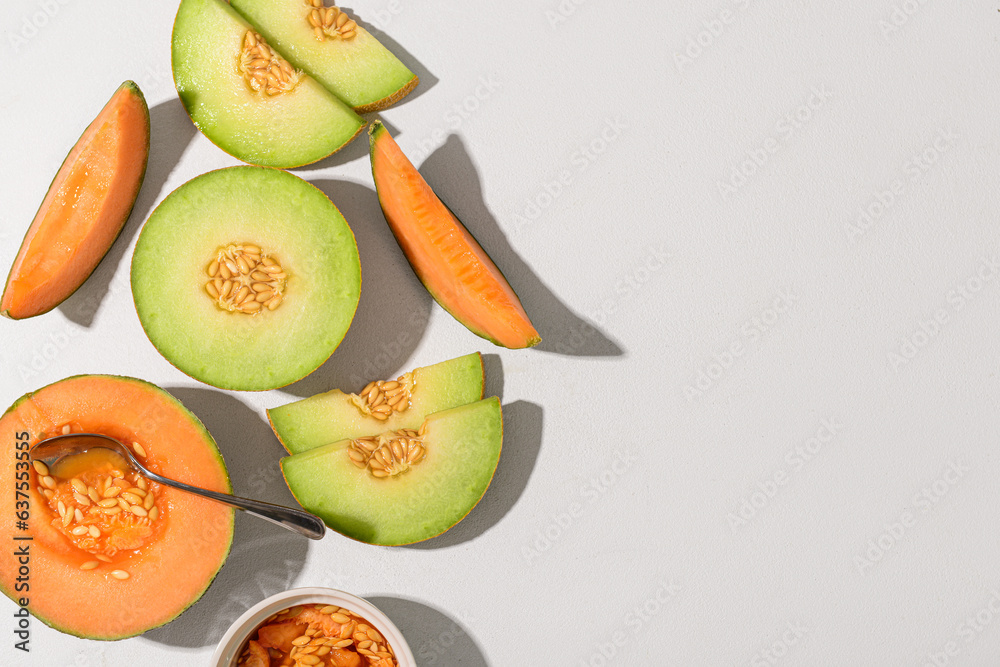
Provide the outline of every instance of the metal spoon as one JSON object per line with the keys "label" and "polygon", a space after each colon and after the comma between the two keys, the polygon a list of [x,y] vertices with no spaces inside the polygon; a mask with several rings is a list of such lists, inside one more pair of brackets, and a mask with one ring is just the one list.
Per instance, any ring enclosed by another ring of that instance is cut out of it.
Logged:
{"label": "metal spoon", "polygon": [[92,433],[74,433],[47,438],[37,443],[29,452],[30,458],[45,463],[51,471],[63,458],[81,454],[91,449],[100,448],[111,450],[119,455],[135,470],[150,480],[223,503],[242,510],[312,539],[321,539],[325,533],[325,526],[321,519],[308,512],[203,489],[163,477],[149,470],[137,461],[128,448],[118,441],[108,436]]}

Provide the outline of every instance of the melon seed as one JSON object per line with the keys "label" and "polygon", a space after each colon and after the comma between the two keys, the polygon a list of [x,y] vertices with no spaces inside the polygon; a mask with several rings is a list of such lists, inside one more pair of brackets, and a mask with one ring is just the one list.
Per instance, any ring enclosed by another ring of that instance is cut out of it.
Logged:
{"label": "melon seed", "polygon": [[426,451],[421,438],[412,436],[412,430],[406,429],[382,434],[374,438],[361,438],[352,440],[347,450],[349,459],[356,467],[369,470],[374,477],[381,479],[402,474],[425,457]]}
{"label": "melon seed", "polygon": [[[260,95],[275,96],[289,92],[295,88],[300,79],[300,73],[292,68],[285,60],[269,49],[259,34],[250,29],[245,36],[241,52],[238,59],[238,68],[249,88]],[[224,273],[227,268],[235,275],[240,269],[234,258],[222,258],[220,262],[220,272]],[[255,250],[249,254],[258,254],[262,251],[256,244],[247,244],[246,248]],[[228,259],[234,266],[227,266],[224,259]]]}
{"label": "melon seed", "polygon": [[410,407],[414,385],[412,373],[407,373],[392,381],[370,381],[359,394],[350,394],[350,401],[365,415],[370,416],[380,421],[386,421],[393,413],[405,411]]}
{"label": "melon seed", "polygon": [[[263,312],[265,306],[268,311],[275,310],[282,300],[287,274],[275,260],[262,253],[259,245],[243,243],[225,246],[218,249],[215,259],[209,264],[208,279],[204,288],[219,308],[232,312],[239,312],[253,315]],[[280,84],[281,78],[286,73],[278,63],[257,69],[272,86]],[[210,269],[217,262],[219,266],[219,272],[225,279],[224,283],[213,277]]]}

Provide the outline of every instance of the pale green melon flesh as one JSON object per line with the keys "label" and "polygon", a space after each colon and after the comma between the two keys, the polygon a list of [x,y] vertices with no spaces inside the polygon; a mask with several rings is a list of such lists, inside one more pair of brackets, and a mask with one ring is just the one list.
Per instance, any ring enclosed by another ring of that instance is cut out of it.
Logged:
{"label": "pale green melon flesh", "polygon": [[380,479],[357,467],[350,461],[347,451],[350,441],[346,440],[283,459],[281,463],[285,479],[294,496],[304,508],[320,516],[329,527],[349,537],[372,544],[395,545],[414,543],[439,535],[464,518],[485,493],[499,460],[502,442],[502,419],[500,403],[495,396],[435,414],[427,418],[424,440],[427,453],[423,460],[398,476]]}
{"label": "pale green melon flesh", "polygon": [[288,452],[295,455],[340,440],[362,437],[389,430],[397,430],[403,428],[418,429],[428,415],[479,400],[483,397],[483,367],[479,352],[418,369],[413,372],[414,387],[410,406],[406,411],[394,413],[385,422],[366,415],[351,401],[350,395],[339,390],[333,390],[266,411],[272,428]]}
{"label": "pale green melon flesh", "polygon": [[[335,206],[321,191],[290,173],[268,168],[241,166],[205,173],[172,192],[156,209],[143,227],[133,255],[131,280],[134,301],[142,325],[154,346],[178,369],[197,379],[222,389],[265,390],[295,382],[317,368],[332,354],[346,333],[358,303],[361,279],[359,257],[353,233]],[[252,242],[274,257],[288,275],[283,301],[277,309],[252,316],[220,309],[206,291],[207,266],[221,246]]]}
{"label": "pale green melon flesh", "polygon": [[232,6],[246,18],[293,65],[309,74],[348,105],[360,111],[370,111],[386,108],[406,94],[417,82],[416,76],[372,35],[359,25],[355,37],[346,40],[327,36],[322,42],[317,39],[308,20],[310,9],[303,0],[232,0]]}
{"label": "pale green melon flesh", "polygon": [[238,69],[238,61],[249,24],[227,4],[219,0],[182,0],[175,21],[172,40],[172,63],[175,83],[180,99],[195,124],[211,141],[230,154],[252,164],[288,168],[314,162],[335,152],[358,134],[365,122],[347,106],[314,80],[304,74],[293,91],[269,97],[251,89]]}

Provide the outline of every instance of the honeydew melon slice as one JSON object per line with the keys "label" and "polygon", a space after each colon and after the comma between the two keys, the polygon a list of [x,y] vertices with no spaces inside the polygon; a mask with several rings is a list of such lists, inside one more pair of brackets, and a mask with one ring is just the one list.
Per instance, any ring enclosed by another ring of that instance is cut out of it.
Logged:
{"label": "honeydew melon slice", "polygon": [[[251,25],[226,3],[219,0],[181,0],[175,21],[172,39],[172,64],[175,83],[180,99],[195,125],[218,147],[241,160],[256,165],[289,168],[315,162],[337,151],[357,135],[365,122],[346,105],[312,78],[289,67],[280,54],[264,44],[263,51],[258,47],[258,37]],[[267,74],[274,76],[273,86]]]}
{"label": "honeydew melon slice", "polygon": [[[418,85],[418,77],[373,36],[339,8],[323,6],[322,0],[311,2],[300,0],[232,0],[232,6],[259,30],[261,34],[295,66],[306,72],[356,111],[362,113],[386,109],[406,95]],[[327,15],[332,22],[327,26]]]}
{"label": "honeydew melon slice", "polygon": [[386,430],[395,430],[403,428],[418,429],[428,415],[483,399],[484,377],[481,355],[478,352],[417,369],[400,377],[409,386],[409,406],[403,411],[394,411],[385,419],[378,419],[365,409],[367,404],[360,392],[356,395],[337,389],[268,410],[268,416],[273,430],[288,452],[295,455],[340,440],[366,436]]}
{"label": "honeydew melon slice", "polygon": [[[417,438],[405,438],[407,447],[421,455],[411,462],[401,461],[398,456],[393,457],[387,474],[376,476],[377,471],[385,472],[378,461],[379,453],[400,443],[391,433],[375,443],[380,447],[367,465],[357,463],[358,440],[344,440],[283,459],[281,465],[288,487],[303,507],[321,517],[330,528],[356,540],[379,545],[402,545],[422,541],[443,533],[464,518],[483,496],[494,474],[501,453],[503,428],[500,402],[495,396],[428,416]],[[416,450],[410,441],[416,439],[421,450]]]}

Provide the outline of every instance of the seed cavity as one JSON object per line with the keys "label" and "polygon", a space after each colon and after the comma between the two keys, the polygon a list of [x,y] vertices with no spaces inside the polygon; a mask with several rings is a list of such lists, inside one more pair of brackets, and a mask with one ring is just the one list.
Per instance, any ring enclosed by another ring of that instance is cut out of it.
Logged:
{"label": "seed cavity", "polygon": [[325,7],[323,0],[305,0],[306,10],[306,19],[314,34],[317,41],[323,42],[328,38],[347,41],[357,36],[358,24],[343,11],[335,6]]}
{"label": "seed cavity", "polygon": [[359,394],[350,394],[350,401],[365,415],[370,416],[380,421],[386,421],[392,414],[404,412],[410,407],[415,383],[412,372],[399,376],[395,381],[370,381]]}
{"label": "seed cavity", "polygon": [[[269,47],[260,35],[252,30],[248,30],[244,38],[238,61],[238,70],[250,89],[262,97],[275,97],[292,91],[300,81],[302,74]],[[226,273],[234,273],[238,270],[219,261],[220,265],[209,268],[218,272],[223,278],[227,278]],[[215,277],[216,273],[210,272],[211,277]]]}
{"label": "seed cavity", "polygon": [[123,551],[129,552],[142,548],[154,532],[153,523],[162,516],[157,497],[147,480],[137,473],[120,471],[105,465],[84,471],[71,478],[56,478],[50,474],[42,476],[40,489],[45,497],[52,517],[50,523],[57,530],[75,547],[85,553],[79,570],[86,571],[96,569],[101,562],[110,563],[115,555]]}
{"label": "seed cavity", "polygon": [[[220,247],[205,271],[209,279],[204,286],[206,291],[220,309],[251,315],[257,315],[265,310],[274,311],[283,301],[287,274],[273,256],[266,255],[257,244],[243,243]],[[260,298],[259,294],[268,294],[266,301]],[[217,269],[218,275],[212,273]]]}
{"label": "seed cavity", "polygon": [[373,477],[380,479],[394,477],[406,472],[412,466],[422,461],[426,454],[425,444],[418,431],[411,429],[402,429],[395,431],[390,431],[376,436],[353,439],[347,451],[351,463],[363,470],[367,469]]}

